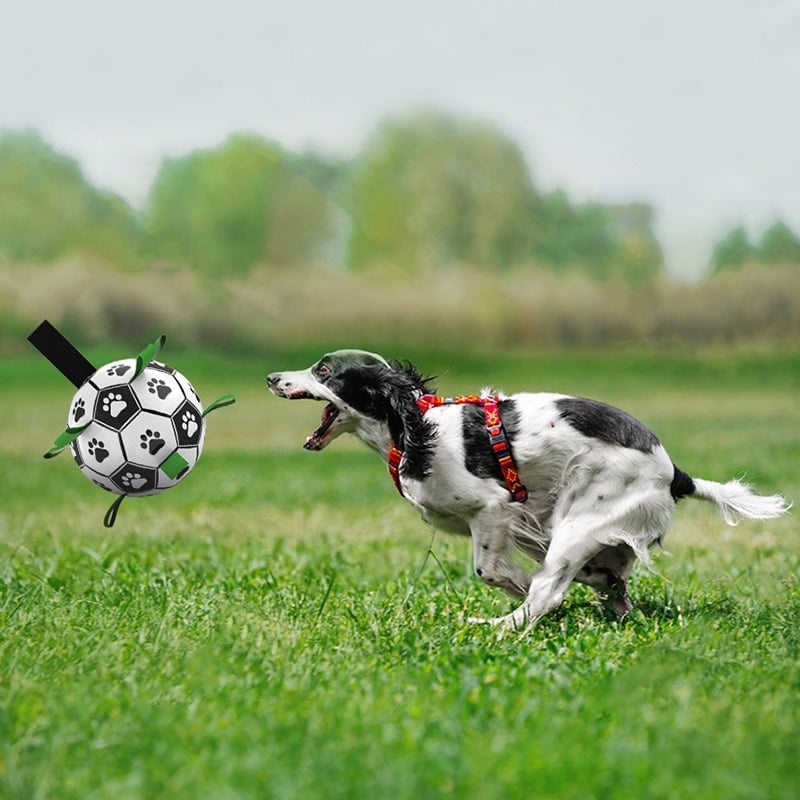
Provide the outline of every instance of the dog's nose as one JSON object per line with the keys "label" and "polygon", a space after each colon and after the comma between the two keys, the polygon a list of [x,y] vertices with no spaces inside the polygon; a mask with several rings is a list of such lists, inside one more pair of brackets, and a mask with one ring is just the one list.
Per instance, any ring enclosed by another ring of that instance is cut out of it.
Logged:
{"label": "dog's nose", "polygon": [[280,380],[280,373],[272,373],[267,376],[266,380],[269,387],[273,388],[277,385]]}

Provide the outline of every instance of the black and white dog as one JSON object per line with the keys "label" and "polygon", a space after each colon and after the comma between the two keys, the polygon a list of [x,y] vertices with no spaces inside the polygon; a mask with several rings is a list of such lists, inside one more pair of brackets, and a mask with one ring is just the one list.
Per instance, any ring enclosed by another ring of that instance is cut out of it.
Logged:
{"label": "black and white dog", "polygon": [[[392,464],[398,488],[428,523],[473,538],[475,572],[484,582],[525,600],[509,615],[485,621],[519,628],[559,606],[572,580],[593,586],[608,607],[621,616],[631,609],[626,580],[637,557],[649,564],[648,549],[662,541],[677,501],[688,496],[715,502],[728,525],[740,518],[771,519],[786,513],[790,507],[780,495],[760,496],[736,479],[723,484],[691,477],[675,466],[655,435],[632,416],[611,406],[584,398],[546,393],[521,393],[510,396],[481,394],[495,402],[502,423],[489,430],[478,397],[467,402],[424,405],[431,389],[415,367],[360,350],[341,350],[326,355],[306,370],[275,372],[266,377],[270,390],[280,398],[326,400],[320,426],[306,439],[305,448],[320,451],[343,432],[353,433]],[[527,498],[511,495],[507,472],[498,461],[494,434],[499,428],[518,479],[528,490]],[[514,546],[543,564],[532,578],[511,556]]]}

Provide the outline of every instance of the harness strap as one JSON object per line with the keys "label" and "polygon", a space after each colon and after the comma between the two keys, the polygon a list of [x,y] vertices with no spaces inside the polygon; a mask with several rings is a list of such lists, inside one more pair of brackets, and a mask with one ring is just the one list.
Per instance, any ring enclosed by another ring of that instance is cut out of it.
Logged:
{"label": "harness strap", "polygon": [[[451,397],[444,397],[433,395],[423,395],[418,399],[417,404],[422,414],[435,407],[465,404],[479,405],[483,407],[485,421],[490,440],[490,445],[494,453],[507,488],[511,495],[512,501],[522,503],[528,499],[527,489],[521,482],[518,471],[511,455],[510,448],[502,423],[499,407],[500,399],[494,396],[482,397],[475,395],[462,395]],[[392,443],[388,458],[388,470],[399,493],[403,496],[399,473],[399,467],[404,453]]]}
{"label": "harness strap", "polygon": [[490,444],[493,450],[505,482],[514,502],[525,502],[528,498],[527,488],[521,482],[518,471],[511,455],[509,444],[502,423],[499,410],[499,399],[495,397],[486,397],[482,402],[487,429],[490,437]]}
{"label": "harness strap", "polygon": [[416,401],[420,411],[424,414],[433,407],[437,407],[445,405],[458,405],[463,404],[482,405],[485,400],[492,399],[497,400],[497,398],[483,398],[476,395],[461,395],[450,397],[446,397],[427,394],[422,396]]}
{"label": "harness strap", "polygon": [[388,458],[388,470],[397,489],[401,496],[403,495],[399,474],[399,466],[404,452],[400,450],[392,443]]}

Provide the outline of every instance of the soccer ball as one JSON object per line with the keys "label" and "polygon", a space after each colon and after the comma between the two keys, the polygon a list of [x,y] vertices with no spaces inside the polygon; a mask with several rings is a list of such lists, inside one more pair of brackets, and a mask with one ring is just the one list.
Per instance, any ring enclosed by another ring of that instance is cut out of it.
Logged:
{"label": "soccer ball", "polygon": [[161,362],[152,361],[136,375],[137,359],[128,359],[109,363],[94,372],[75,393],[68,411],[67,429],[86,428],[70,444],[72,455],[83,474],[103,489],[121,495],[144,496],[156,494],[174,486],[188,474],[200,457],[205,439],[205,426],[201,401],[191,384],[181,373]]}
{"label": "soccer ball", "polygon": [[109,363],[97,370],[49,321],[45,320],[27,338],[73,385],[79,387],[70,404],[66,427],[43,458],[54,458],[68,446],[81,472],[101,488],[119,495],[103,518],[106,527],[113,527],[121,503],[127,495],[143,496],[156,494],[174,486],[184,478],[199,460],[205,440],[205,418],[210,412],[236,402],[232,394],[217,398],[204,410],[197,394],[189,381],[178,371],[155,359],[167,339],[163,334],[134,358]]}

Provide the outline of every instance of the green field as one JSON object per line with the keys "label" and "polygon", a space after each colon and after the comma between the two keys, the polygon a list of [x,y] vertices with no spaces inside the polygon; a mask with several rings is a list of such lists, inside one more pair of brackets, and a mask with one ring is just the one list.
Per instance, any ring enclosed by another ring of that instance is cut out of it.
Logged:
{"label": "green field", "polygon": [[[572,587],[563,607],[521,636],[468,625],[465,617],[501,614],[511,608],[509,599],[482,586],[471,573],[470,542],[432,533],[397,495],[380,460],[357,443],[341,441],[322,453],[306,453],[300,446],[318,421],[319,404],[282,402],[266,393],[262,376],[269,370],[305,366],[318,353],[298,350],[239,361],[166,350],[165,360],[186,373],[206,402],[228,391],[238,395],[238,405],[211,416],[203,461],[175,491],[123,504],[115,529],[101,526],[110,498],[81,476],[67,453],[48,463],[40,457],[63,427],[72,388],[41,357],[7,358],[0,368],[0,798],[441,798],[795,798],[800,784],[800,548],[797,517],[727,528],[711,506],[682,502],[654,575],[640,569],[631,581],[635,612],[620,624],[607,618],[584,587]],[[800,356],[796,352],[503,356],[432,351],[406,354],[426,373],[448,373],[438,381],[442,393],[475,391],[490,382],[506,391],[533,389],[575,392],[619,404],[653,427],[678,465],[694,475],[720,480],[743,475],[763,491],[800,499]],[[120,354],[112,350],[87,354],[98,364]]]}

